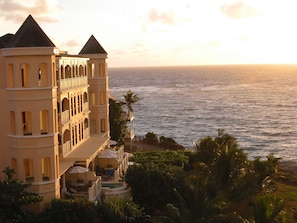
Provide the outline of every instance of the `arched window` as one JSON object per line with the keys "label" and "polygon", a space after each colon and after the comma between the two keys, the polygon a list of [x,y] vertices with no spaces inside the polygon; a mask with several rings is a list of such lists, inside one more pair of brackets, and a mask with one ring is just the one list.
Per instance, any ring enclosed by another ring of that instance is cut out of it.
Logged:
{"label": "arched window", "polygon": [[62,145],[61,139],[61,135],[59,133],[58,136],[58,144],[61,145]]}
{"label": "arched window", "polygon": [[21,87],[28,87],[28,65],[26,64],[21,64]]}
{"label": "arched window", "polygon": [[84,129],[87,129],[89,127],[89,123],[87,118],[85,118],[84,121]]}
{"label": "arched window", "polygon": [[81,138],[84,139],[84,135],[83,132],[84,134],[83,127],[83,121],[80,125]]}
{"label": "arched window", "polygon": [[105,69],[104,64],[99,64],[99,77],[105,77],[105,70],[104,67]]}
{"label": "arched window", "polygon": [[73,117],[74,113],[74,100],[72,96],[71,98],[71,114]]}
{"label": "arched window", "polygon": [[81,111],[81,97],[79,94],[77,97],[77,103],[78,105],[77,108],[79,114]]}
{"label": "arched window", "polygon": [[8,86],[9,88],[13,88],[14,86],[14,75],[13,64],[9,64],[8,67]]}
{"label": "arched window", "polygon": [[17,175],[17,162],[16,158],[12,158],[11,161],[11,166],[14,171],[15,171],[15,175]]}
{"label": "arched window", "polygon": [[79,67],[79,76],[84,76],[84,68],[81,64]]}
{"label": "arched window", "polygon": [[100,91],[100,105],[105,105],[106,103],[105,91]]}
{"label": "arched window", "polygon": [[67,78],[71,78],[71,68],[68,64],[65,68],[65,76],[66,80]]}
{"label": "arched window", "polygon": [[22,113],[22,118],[23,130],[23,134],[26,135],[32,135],[32,125],[31,112],[25,111],[23,112]]}
{"label": "arched window", "polygon": [[88,102],[88,96],[86,92],[84,92],[83,99],[84,104],[86,102]]}
{"label": "arched window", "polygon": [[87,66],[85,64],[84,69],[84,76],[87,76]]}
{"label": "arched window", "polygon": [[63,65],[62,64],[60,68],[61,72],[61,79],[65,79],[65,74]]}
{"label": "arched window", "polygon": [[47,86],[47,81],[48,77],[47,70],[47,65],[46,63],[42,63],[39,65],[38,74],[38,82],[39,86],[43,86],[43,87]]}
{"label": "arched window", "polygon": [[105,119],[101,119],[101,132],[105,132],[106,130],[106,120]]}
{"label": "arched window", "polygon": [[95,104],[96,106],[96,96],[95,92],[90,92],[90,105],[94,106]]}
{"label": "arched window", "polygon": [[68,98],[64,98],[62,101],[62,112],[67,111],[65,110],[69,110],[69,102]]}
{"label": "arched window", "polygon": [[95,64],[91,63],[92,64],[88,64],[88,73],[89,77],[94,77],[95,69]]}
{"label": "arched window", "polygon": [[70,130],[66,129],[63,134],[63,143],[65,143],[69,141],[70,141]]}
{"label": "arched window", "polygon": [[15,121],[15,112],[14,111],[10,111],[10,132],[13,136],[14,135],[16,134]]}
{"label": "arched window", "polygon": [[49,123],[48,110],[44,110],[40,111],[40,133],[43,134],[48,134],[49,130],[49,126],[48,128]]}
{"label": "arched window", "polygon": [[43,181],[49,181],[50,179],[51,167],[50,162],[50,158],[48,157],[44,158],[42,158],[42,173]]}
{"label": "arched window", "polygon": [[24,173],[26,182],[34,182],[34,172],[33,159],[24,159]]}
{"label": "arched window", "polygon": [[83,101],[82,97],[84,96],[80,95],[80,110],[82,113],[83,107]]}

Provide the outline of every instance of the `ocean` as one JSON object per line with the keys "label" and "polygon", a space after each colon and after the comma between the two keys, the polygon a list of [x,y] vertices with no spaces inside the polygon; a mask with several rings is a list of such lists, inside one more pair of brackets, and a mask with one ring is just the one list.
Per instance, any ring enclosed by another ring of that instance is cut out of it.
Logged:
{"label": "ocean", "polygon": [[271,153],[285,160],[297,161],[297,65],[219,65],[215,66],[188,66],[166,67],[120,68],[109,68],[109,89],[111,94],[120,100],[124,100],[124,95],[130,89],[142,99],[133,106],[135,119],[134,123],[135,135],[142,136],[149,132],[153,132],[159,136],[170,137],[187,148],[193,148],[193,143],[206,136],[217,137],[217,130],[221,129],[237,138],[240,147],[247,153],[250,158],[259,157],[265,157]]}

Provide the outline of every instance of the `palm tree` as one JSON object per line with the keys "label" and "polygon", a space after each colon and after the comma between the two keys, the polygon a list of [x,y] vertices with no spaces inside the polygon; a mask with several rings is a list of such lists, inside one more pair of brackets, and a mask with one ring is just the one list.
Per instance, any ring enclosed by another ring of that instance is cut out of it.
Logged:
{"label": "palm tree", "polygon": [[140,99],[137,94],[136,94],[130,90],[124,96],[125,102],[124,100],[123,104],[127,105],[128,110],[127,119],[127,123],[129,120],[130,124],[129,130],[128,137],[125,138],[128,138],[130,142],[130,149],[132,149],[132,144],[134,137],[134,125],[133,120],[134,118],[132,104],[133,104],[140,100]]}
{"label": "palm tree", "polygon": [[136,94],[130,90],[127,90],[129,91],[125,94],[127,95],[124,95],[125,101],[124,100],[123,104],[126,104],[128,108],[128,113],[133,112],[132,105],[133,104],[140,100],[140,97],[139,99],[138,94]]}
{"label": "palm tree", "polygon": [[[214,138],[208,136],[202,139],[196,144],[197,160],[203,164],[205,173],[213,178],[219,190],[223,192],[225,196],[232,200],[240,200],[247,196],[247,197],[254,193],[253,189],[255,185],[255,179],[252,173],[251,165],[242,149],[240,149],[238,144],[236,138],[226,133],[225,134],[223,129],[218,129],[218,136]],[[246,193],[242,193],[243,189]]]}
{"label": "palm tree", "polygon": [[110,134],[111,140],[115,140],[118,144],[120,146],[125,144],[125,135],[127,127],[126,124],[126,119],[123,114],[124,114],[124,112],[122,108],[122,104],[116,100],[112,98],[110,98],[109,101],[110,107],[109,111],[110,129]]}

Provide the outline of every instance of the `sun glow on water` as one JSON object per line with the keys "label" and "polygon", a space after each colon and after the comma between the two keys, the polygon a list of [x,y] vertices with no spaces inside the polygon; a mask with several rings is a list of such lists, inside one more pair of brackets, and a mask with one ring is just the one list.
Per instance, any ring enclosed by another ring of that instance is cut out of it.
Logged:
{"label": "sun glow on water", "polygon": [[172,137],[185,146],[192,147],[192,142],[208,135],[216,137],[217,129],[222,128],[237,138],[241,147],[245,149],[250,156],[265,156],[271,153],[282,156],[286,160],[297,160],[296,152],[297,142],[297,121],[296,117],[297,101],[296,97],[297,81],[297,65],[272,65],[238,65],[234,66],[211,66],[152,68],[110,69],[110,90],[112,94],[120,98],[129,89],[138,94],[142,99],[134,107],[135,121],[134,125],[136,135],[144,135],[151,130],[160,136]]}

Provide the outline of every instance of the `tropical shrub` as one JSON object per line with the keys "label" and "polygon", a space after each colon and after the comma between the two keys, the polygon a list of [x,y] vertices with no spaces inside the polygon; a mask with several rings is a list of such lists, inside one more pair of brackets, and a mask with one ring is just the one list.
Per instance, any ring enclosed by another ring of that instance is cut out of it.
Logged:
{"label": "tropical shrub", "polygon": [[8,167],[2,172],[6,175],[4,181],[0,181],[0,222],[25,222],[30,213],[24,211],[23,208],[29,205],[42,201],[44,199],[39,194],[27,191],[30,185],[14,178],[13,175],[15,174],[14,170]]}
{"label": "tropical shrub", "polygon": [[189,162],[189,158],[184,151],[148,151],[146,152],[138,152],[134,153],[134,157],[133,155],[132,161],[141,165],[145,165],[149,163],[160,164],[173,165],[182,167]]}
{"label": "tropical shrub", "polygon": [[284,222],[282,219],[284,212],[284,210],[285,202],[279,198],[274,195],[268,194],[264,194],[266,195],[260,195],[256,197],[254,202],[255,206],[254,215],[254,219],[255,223],[273,223]]}
{"label": "tropical shrub", "polygon": [[173,150],[183,150],[185,149],[182,145],[178,144],[175,140],[169,137],[161,136],[159,140],[159,145],[164,148],[166,149]]}
{"label": "tropical shrub", "polygon": [[96,207],[94,203],[90,202],[85,199],[73,199],[69,200],[59,199],[53,199],[48,205],[43,212],[39,215],[35,221],[36,222],[45,223],[43,222],[52,223],[82,223],[86,222],[93,223],[98,223],[98,216]]}
{"label": "tropical shrub", "polygon": [[122,105],[118,102],[117,101],[110,98],[109,101],[110,107],[109,111],[110,129],[110,133],[111,139],[116,141],[118,144],[119,145],[124,145],[125,141],[124,140],[127,127],[126,124],[126,120],[124,117],[124,112],[122,108]]}
{"label": "tropical shrub", "polygon": [[145,136],[144,141],[143,139],[144,143],[145,143],[153,145],[157,145],[159,143],[157,135],[153,132],[148,132]]}
{"label": "tropical shrub", "polygon": [[145,214],[144,209],[139,206],[140,205],[135,204],[131,198],[120,198],[115,196],[105,200],[104,200],[98,204],[98,213],[102,222],[123,223],[149,223],[150,221],[150,216]]}
{"label": "tropical shrub", "polygon": [[152,213],[156,210],[160,210],[168,203],[173,202],[175,190],[179,188],[182,182],[184,177],[182,168],[174,166],[168,166],[161,164],[158,165],[150,163],[146,165],[134,165],[129,167],[126,174],[126,181],[132,189],[133,198],[135,202],[144,207],[147,213]]}

